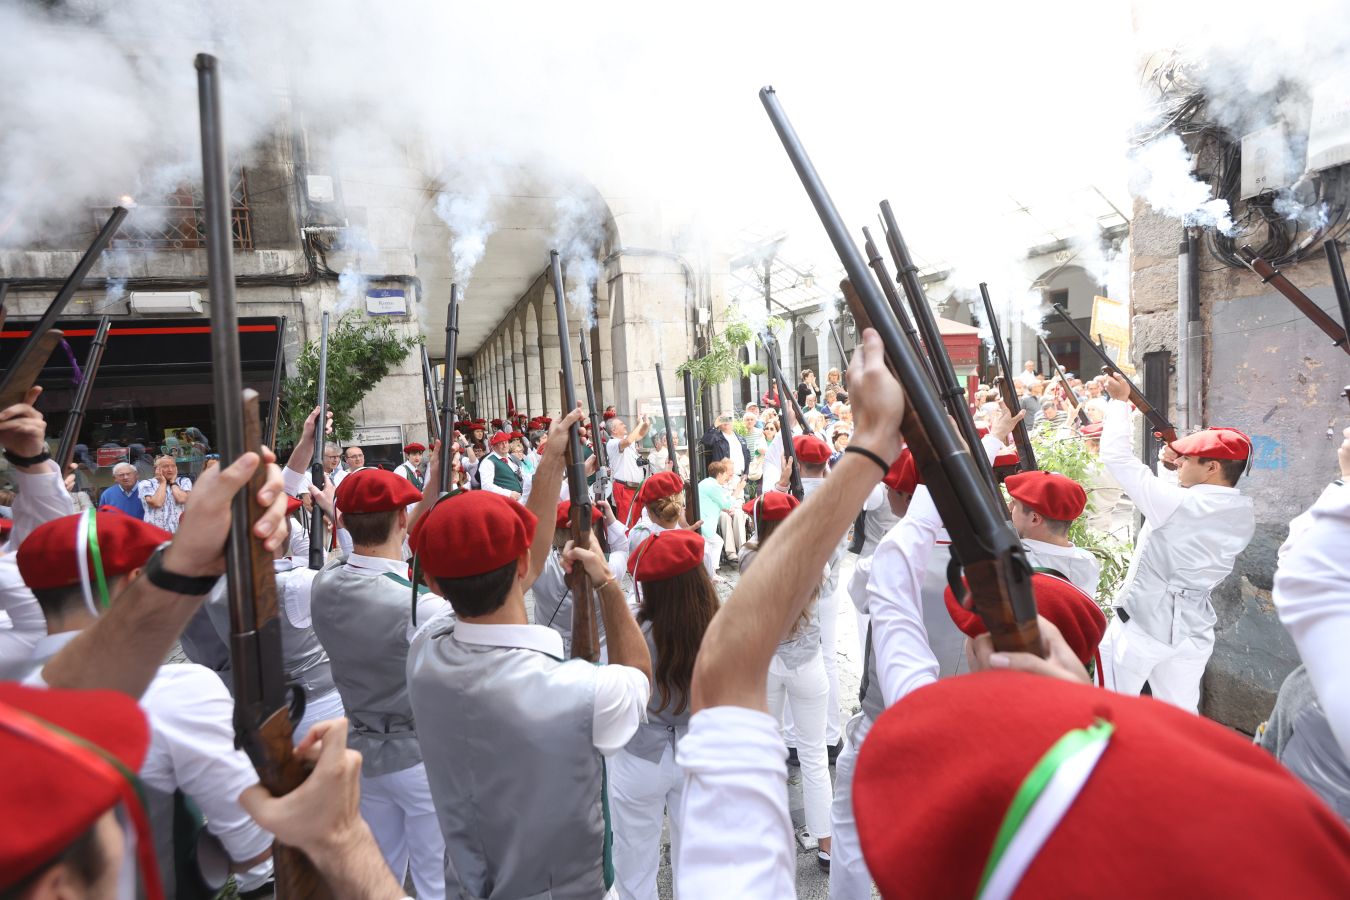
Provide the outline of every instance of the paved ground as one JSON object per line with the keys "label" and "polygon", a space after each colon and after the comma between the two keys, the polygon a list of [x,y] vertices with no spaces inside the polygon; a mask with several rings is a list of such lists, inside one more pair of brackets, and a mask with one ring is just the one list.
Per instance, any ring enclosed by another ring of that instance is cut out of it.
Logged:
{"label": "paved ground", "polygon": [[[851,602],[841,594],[838,613],[837,647],[836,651],[840,684],[839,693],[842,719],[845,723],[858,709],[857,697],[861,673],[862,651],[858,637],[857,619]],[[789,768],[787,785],[791,815],[799,836],[797,859],[797,893],[799,898],[825,898],[828,894],[828,874],[817,866],[814,841],[804,837],[804,815],[800,769]],[[668,837],[662,845],[662,864],[657,878],[661,898],[672,898]],[[737,577],[734,567],[724,567],[720,573],[728,582],[718,588],[724,600],[734,587]],[[852,574],[855,556],[846,553],[840,576],[840,583],[846,586]],[[180,648],[176,645],[168,661],[178,663],[187,661]]]}

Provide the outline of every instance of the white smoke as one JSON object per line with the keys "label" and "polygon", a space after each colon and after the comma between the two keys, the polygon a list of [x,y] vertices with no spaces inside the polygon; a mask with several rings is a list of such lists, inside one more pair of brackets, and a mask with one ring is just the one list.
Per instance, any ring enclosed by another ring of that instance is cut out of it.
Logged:
{"label": "white smoke", "polygon": [[466,292],[475,268],[485,253],[488,239],[495,229],[490,217],[491,199],[485,191],[479,191],[469,194],[456,194],[442,193],[436,198],[435,213],[451,231],[450,252],[454,268],[454,279],[462,290]]}
{"label": "white smoke", "polygon": [[1134,167],[1130,186],[1133,193],[1159,212],[1181,219],[1184,225],[1214,228],[1225,234],[1233,233],[1234,225],[1228,201],[1212,197],[1210,187],[1194,178],[1191,173],[1193,161],[1180,136],[1168,133],[1137,149],[1131,156]]}
{"label": "white smoke", "polygon": [[380,271],[380,253],[366,229],[358,226],[353,226],[342,231],[338,251],[347,258],[338,279],[338,302],[334,311],[334,318],[339,318],[348,311],[361,308],[364,303],[371,280],[370,273]]}
{"label": "white smoke", "polygon": [[605,241],[606,207],[599,197],[568,193],[555,200],[555,221],[552,242],[553,247],[558,250],[564,273],[564,281],[568,285],[567,298],[569,305],[587,330],[594,326],[596,319],[595,287],[603,271],[599,255]]}

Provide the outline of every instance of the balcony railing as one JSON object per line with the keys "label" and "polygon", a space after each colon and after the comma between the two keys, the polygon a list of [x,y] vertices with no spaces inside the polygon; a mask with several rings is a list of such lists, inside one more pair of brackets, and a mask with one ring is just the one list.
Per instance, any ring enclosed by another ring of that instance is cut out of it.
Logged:
{"label": "balcony railing", "polygon": [[[158,205],[146,204],[138,205],[122,227],[112,244],[113,248],[139,250],[176,250],[199,249],[204,247],[205,225],[201,188],[184,186],[169,195]],[[244,169],[236,170],[233,181],[231,218],[234,249],[247,250],[254,248],[246,177]],[[109,209],[93,209],[96,222],[99,226],[106,220]]]}

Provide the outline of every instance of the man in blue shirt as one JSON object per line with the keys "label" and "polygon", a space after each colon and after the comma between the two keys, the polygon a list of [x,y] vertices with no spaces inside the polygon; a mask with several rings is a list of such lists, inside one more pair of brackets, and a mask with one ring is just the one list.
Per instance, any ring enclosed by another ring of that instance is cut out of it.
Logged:
{"label": "man in blue shirt", "polygon": [[115,484],[105,489],[100,496],[99,505],[113,507],[137,519],[144,519],[144,508],[137,489],[138,473],[135,466],[122,462],[114,466],[113,473]]}

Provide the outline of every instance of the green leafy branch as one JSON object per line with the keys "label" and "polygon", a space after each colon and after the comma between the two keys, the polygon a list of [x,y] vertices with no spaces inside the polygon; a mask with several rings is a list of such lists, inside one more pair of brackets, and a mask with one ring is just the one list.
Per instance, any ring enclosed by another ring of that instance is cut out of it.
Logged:
{"label": "green leafy branch", "polygon": [[[737,313],[733,312],[723,331],[713,337],[708,352],[700,357],[689,360],[676,369],[678,375],[688,371],[702,384],[719,384],[754,373],[761,374],[767,370],[763,363],[741,363],[739,357],[741,348],[753,341],[755,337],[752,327]],[[776,316],[769,316],[765,325],[772,330],[778,330],[785,325],[784,320]]]}
{"label": "green leafy branch", "polygon": [[[341,317],[330,331],[328,340],[327,401],[333,415],[333,437],[339,441],[350,439],[355,425],[353,413],[364,397],[421,343],[421,338],[406,337],[397,332],[388,320],[369,320],[359,312],[350,312]],[[296,363],[296,375],[285,380],[282,389],[278,443],[298,440],[305,419],[318,401],[319,344],[317,340],[305,344]]]}

